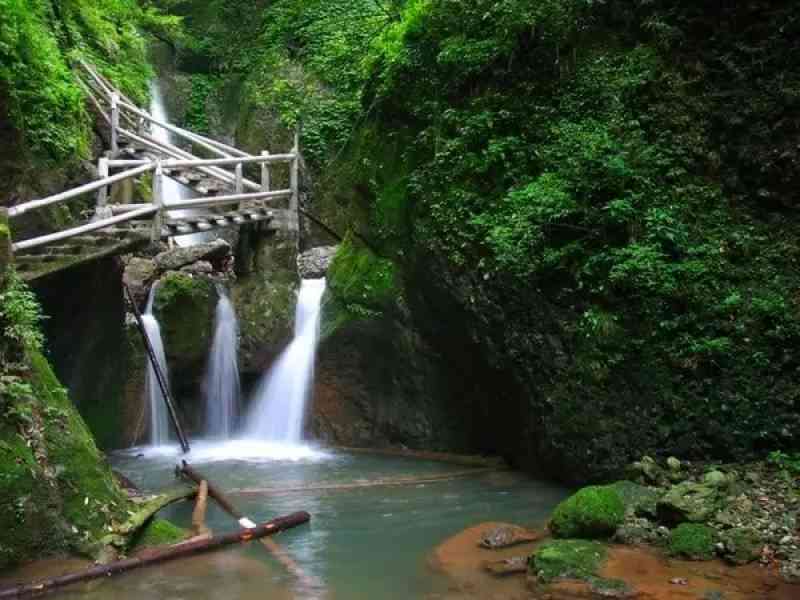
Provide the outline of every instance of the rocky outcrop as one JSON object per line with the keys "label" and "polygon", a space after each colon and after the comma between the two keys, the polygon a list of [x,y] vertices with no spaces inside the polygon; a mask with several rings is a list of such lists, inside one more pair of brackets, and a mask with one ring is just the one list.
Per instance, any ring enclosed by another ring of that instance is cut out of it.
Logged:
{"label": "rocky outcrop", "polygon": [[210,242],[183,247],[177,247],[158,254],[153,261],[156,268],[160,271],[178,270],[199,261],[204,261],[216,266],[218,271],[224,270],[226,261],[231,258],[231,245],[223,239],[216,239]]}
{"label": "rocky outcrop", "polygon": [[300,254],[297,259],[298,272],[301,278],[306,279],[317,279],[325,277],[337,251],[338,246],[321,246],[306,251]]}

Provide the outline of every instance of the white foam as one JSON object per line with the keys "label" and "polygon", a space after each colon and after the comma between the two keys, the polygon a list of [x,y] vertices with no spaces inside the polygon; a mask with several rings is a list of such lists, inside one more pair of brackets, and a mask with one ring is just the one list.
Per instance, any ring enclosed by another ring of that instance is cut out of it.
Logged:
{"label": "white foam", "polygon": [[267,462],[274,461],[314,461],[327,459],[330,455],[319,449],[310,445],[255,441],[251,439],[235,439],[226,441],[207,441],[201,440],[191,441],[191,450],[188,454],[182,455],[179,445],[167,445],[132,448],[124,452],[127,454],[147,458],[170,457],[180,457],[191,463],[209,463],[223,461]]}

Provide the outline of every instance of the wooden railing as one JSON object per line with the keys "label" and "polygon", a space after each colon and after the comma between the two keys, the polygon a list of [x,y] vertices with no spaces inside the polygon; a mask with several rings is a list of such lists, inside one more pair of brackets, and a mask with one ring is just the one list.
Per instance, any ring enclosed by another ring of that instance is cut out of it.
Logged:
{"label": "wooden railing", "polygon": [[[117,90],[88,63],[79,62],[87,77],[81,79],[82,86],[94,108],[110,127],[110,153],[98,161],[98,180],[52,196],[23,203],[8,209],[9,217],[13,219],[31,211],[60,204],[91,192],[97,192],[95,216],[91,223],[13,243],[13,251],[27,250],[136,220],[152,219],[151,238],[155,241],[161,238],[165,219],[171,210],[202,208],[214,209],[235,204],[288,198],[288,228],[297,232],[299,221],[299,135],[295,134],[293,147],[289,153],[272,154],[267,151],[255,156],[223,143],[159,120],[137,106]],[[164,170],[192,169],[233,188],[234,193],[183,200],[165,198],[163,192]],[[154,173],[152,202],[143,204],[108,204],[109,186],[150,173]],[[174,135],[211,154],[215,158],[202,158],[170,143],[157,140],[143,129],[151,124],[165,129]],[[271,165],[289,164],[289,189],[271,190]],[[154,155],[143,159],[120,159],[120,142],[123,138]],[[244,177],[245,165],[261,165],[261,181],[255,182]],[[112,175],[116,169],[125,169]]]}

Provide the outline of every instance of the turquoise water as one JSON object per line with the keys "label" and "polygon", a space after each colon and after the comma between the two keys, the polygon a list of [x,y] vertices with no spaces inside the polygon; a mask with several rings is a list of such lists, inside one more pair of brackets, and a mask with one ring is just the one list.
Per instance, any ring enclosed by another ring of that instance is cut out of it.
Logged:
{"label": "turquoise water", "polygon": [[[541,526],[555,505],[568,494],[565,489],[506,471],[464,476],[465,466],[396,457],[338,453],[313,454],[296,460],[238,460],[208,448],[190,462],[221,489],[232,490],[231,500],[256,522],[304,509],[312,515],[311,523],[283,533],[274,538],[308,574],[323,585],[320,595],[295,587],[295,579],[259,544],[230,548],[199,557],[142,570],[58,594],[57,598],[133,600],[236,600],[325,597],[352,600],[402,600],[424,598],[447,587],[447,581],[429,568],[427,563],[434,546],[467,527],[486,521],[506,521],[533,527]],[[157,491],[174,484],[175,457],[167,455],[138,457],[128,454],[113,457],[114,466],[146,491]],[[207,523],[218,534],[236,529],[236,522],[210,502]],[[191,502],[167,508],[162,515],[185,527],[190,524]],[[413,478],[436,478],[450,475],[457,478],[424,483],[409,481]],[[381,485],[390,479],[404,484],[395,486]]]}

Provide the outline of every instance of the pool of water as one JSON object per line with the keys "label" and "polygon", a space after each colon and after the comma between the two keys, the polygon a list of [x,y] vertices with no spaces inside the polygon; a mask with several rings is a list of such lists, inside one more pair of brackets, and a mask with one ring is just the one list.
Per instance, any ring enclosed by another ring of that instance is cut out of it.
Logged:
{"label": "pool of water", "polygon": [[[214,445],[198,444],[188,460],[217,486],[230,492],[231,500],[253,520],[260,521],[304,509],[312,515],[311,523],[283,533],[274,538],[307,574],[321,584],[321,592],[298,587],[295,578],[261,545],[253,543],[133,572],[59,593],[57,598],[88,600],[112,599],[117,600],[241,600],[324,597],[346,600],[405,600],[425,597],[447,588],[447,581],[428,567],[429,554],[436,545],[467,527],[486,521],[506,521],[533,527],[541,526],[555,505],[568,494],[566,489],[512,472],[465,473],[466,467],[445,463],[397,457],[345,453],[315,449],[254,448],[241,444]],[[113,466],[145,490],[154,492],[175,485],[174,470],[178,457],[172,449],[125,452],[112,457]],[[206,523],[217,534],[237,529],[235,521],[210,502]],[[162,514],[182,526],[189,526],[192,503],[183,503],[166,509]]]}

